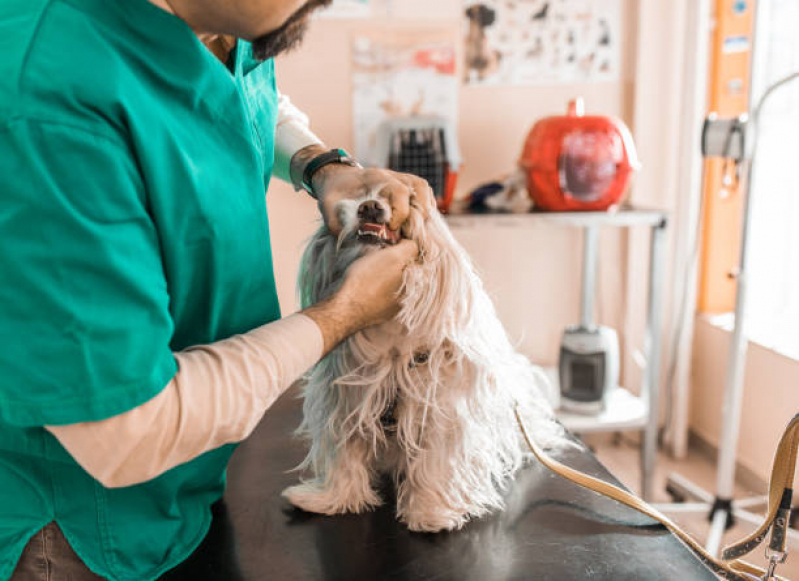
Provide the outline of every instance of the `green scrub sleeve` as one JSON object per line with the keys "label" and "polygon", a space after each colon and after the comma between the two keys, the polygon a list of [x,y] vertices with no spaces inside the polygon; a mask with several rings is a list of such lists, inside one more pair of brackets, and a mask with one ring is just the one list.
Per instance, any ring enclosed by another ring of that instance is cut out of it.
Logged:
{"label": "green scrub sleeve", "polygon": [[0,421],[19,426],[59,425],[103,419],[136,407],[159,393],[176,372],[176,364],[169,345],[174,326],[169,312],[169,296],[160,254],[158,233],[148,212],[147,194],[131,150],[112,132],[18,118],[0,129],[0,312]]}

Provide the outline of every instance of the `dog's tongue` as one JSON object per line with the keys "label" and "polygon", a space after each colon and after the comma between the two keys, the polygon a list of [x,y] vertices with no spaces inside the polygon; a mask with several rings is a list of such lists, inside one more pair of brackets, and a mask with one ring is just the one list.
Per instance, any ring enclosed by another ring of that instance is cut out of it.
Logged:
{"label": "dog's tongue", "polygon": [[400,232],[392,230],[385,224],[364,223],[360,226],[360,230],[364,232],[372,232],[382,239],[394,244],[398,242],[400,238]]}
{"label": "dog's tongue", "polygon": [[365,232],[372,232],[379,235],[382,235],[386,225],[382,225],[371,223],[365,223],[361,225],[360,229]]}
{"label": "dog's tongue", "polygon": [[386,239],[392,244],[396,244],[400,239],[400,230],[392,230],[386,227]]}

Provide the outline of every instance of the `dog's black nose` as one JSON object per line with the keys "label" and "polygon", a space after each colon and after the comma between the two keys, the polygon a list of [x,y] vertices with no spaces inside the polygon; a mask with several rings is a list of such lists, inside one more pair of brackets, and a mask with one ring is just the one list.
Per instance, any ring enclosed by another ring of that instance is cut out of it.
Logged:
{"label": "dog's black nose", "polygon": [[376,200],[368,200],[360,204],[358,211],[358,217],[361,223],[367,223],[382,224],[385,220],[385,212],[381,204]]}

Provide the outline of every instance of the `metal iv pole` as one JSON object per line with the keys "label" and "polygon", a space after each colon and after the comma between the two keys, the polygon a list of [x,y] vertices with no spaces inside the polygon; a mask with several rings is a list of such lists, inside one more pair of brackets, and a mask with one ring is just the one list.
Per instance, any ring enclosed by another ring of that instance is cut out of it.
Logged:
{"label": "metal iv pole", "polygon": [[[744,174],[745,195],[739,269],[736,277],[737,281],[734,327],[730,346],[722,418],[722,431],[719,450],[717,481],[715,494],[706,491],[677,474],[669,475],[667,488],[673,495],[699,501],[695,503],[661,505],[661,510],[677,514],[701,513],[708,512],[712,523],[705,547],[713,555],[718,555],[724,532],[734,524],[736,518],[757,524],[761,519],[745,509],[766,503],[764,498],[733,500],[737,449],[742,408],[744,371],[748,345],[745,314],[748,285],[747,256],[752,204],[751,191],[755,173],[756,144],[762,110],[767,101],[776,91],[799,78],[798,71],[769,86],[754,108],[750,106],[751,115],[735,119],[718,119],[712,115],[706,120],[702,154],[706,157],[721,157],[733,160],[737,170]],[[796,545],[799,540],[799,533],[789,530],[789,539]],[[756,31],[761,2],[757,3],[755,22]],[[750,95],[750,103],[755,101]]]}
{"label": "metal iv pole", "polygon": [[760,118],[764,106],[768,100],[777,90],[799,78],[799,71],[782,79],[768,88],[754,109],[746,127],[751,144],[745,154],[744,166],[746,171],[745,196],[740,260],[737,281],[735,321],[729,354],[729,364],[726,382],[725,399],[722,414],[723,420],[721,442],[719,453],[717,489],[713,507],[712,524],[707,543],[707,549],[716,554],[728,522],[738,512],[732,500],[733,494],[737,444],[738,444],[743,393],[744,371],[748,345],[745,314],[748,285],[747,252],[751,217],[752,197],[752,188],[755,172],[755,157]]}

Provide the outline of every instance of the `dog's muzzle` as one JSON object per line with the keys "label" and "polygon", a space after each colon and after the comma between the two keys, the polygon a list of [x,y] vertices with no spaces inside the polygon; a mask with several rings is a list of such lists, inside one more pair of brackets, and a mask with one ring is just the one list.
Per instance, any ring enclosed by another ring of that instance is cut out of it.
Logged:
{"label": "dog's muzzle", "polygon": [[368,200],[361,203],[358,209],[357,214],[359,222],[359,227],[357,233],[357,237],[360,242],[368,244],[377,244],[381,245],[390,244],[396,244],[400,239],[400,235],[399,231],[393,231],[388,227],[386,217],[386,212],[382,204],[377,200]]}

